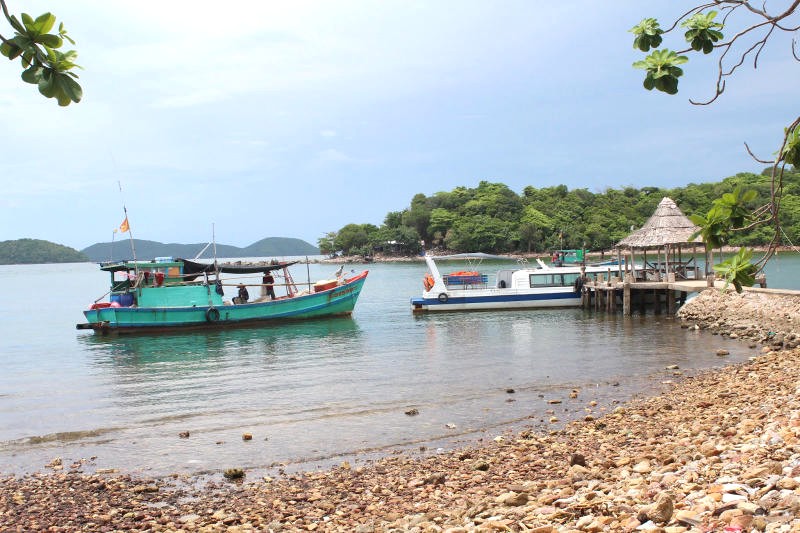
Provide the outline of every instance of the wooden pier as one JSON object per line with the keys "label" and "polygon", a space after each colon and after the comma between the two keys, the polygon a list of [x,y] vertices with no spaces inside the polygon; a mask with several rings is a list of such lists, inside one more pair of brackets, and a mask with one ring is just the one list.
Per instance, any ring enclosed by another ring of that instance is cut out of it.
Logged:
{"label": "wooden pier", "polygon": [[[635,311],[644,315],[648,310],[657,315],[663,314],[674,315],[690,294],[703,291],[708,288],[722,289],[725,285],[724,281],[708,279],[675,281],[671,279],[664,281],[633,281],[629,274],[623,279],[613,276],[606,280],[602,274],[595,280],[589,280],[584,283],[581,293],[581,306],[585,309],[610,312],[621,312],[628,317]],[[759,281],[761,287],[745,287],[745,291],[777,293],[783,293],[787,291],[766,288],[766,280],[762,277]],[[798,291],[788,291],[794,293]]]}

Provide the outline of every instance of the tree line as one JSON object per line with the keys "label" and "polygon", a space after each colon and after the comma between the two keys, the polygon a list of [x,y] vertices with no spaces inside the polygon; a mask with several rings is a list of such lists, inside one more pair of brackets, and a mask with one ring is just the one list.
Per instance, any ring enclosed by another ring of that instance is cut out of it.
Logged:
{"label": "tree line", "polygon": [[[415,255],[426,249],[440,249],[455,252],[528,253],[577,248],[600,250],[611,248],[634,229],[640,228],[652,214],[663,197],[671,197],[686,215],[707,213],[714,199],[739,188],[756,191],[751,203],[753,208],[771,199],[771,167],[760,174],[740,173],[715,183],[699,183],[671,189],[655,187],[608,188],[601,192],[592,192],[585,188],[571,189],[564,185],[541,188],[526,186],[519,195],[504,184],[481,181],[476,188],[458,187],[448,192],[437,192],[430,196],[420,193],[413,197],[408,208],[387,214],[382,225],[350,223],[336,231],[328,232],[317,241],[321,253],[370,256],[376,252],[392,255]],[[785,170],[780,208],[780,218],[786,245],[800,241],[800,169]],[[759,226],[749,232],[735,235],[728,244],[739,246],[768,245],[774,233],[771,227]]]}

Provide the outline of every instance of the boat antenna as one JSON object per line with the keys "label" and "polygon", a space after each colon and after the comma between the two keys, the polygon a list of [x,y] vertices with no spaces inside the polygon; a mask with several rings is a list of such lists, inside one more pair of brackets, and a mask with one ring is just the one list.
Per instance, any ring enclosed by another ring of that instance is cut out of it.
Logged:
{"label": "boat antenna", "polygon": [[112,238],[109,255],[109,261],[113,263],[113,248],[115,241],[115,237],[118,231],[118,228],[114,228],[112,232]]}
{"label": "boat antenna", "polygon": [[217,253],[215,237],[215,225],[212,221],[212,232],[213,254],[215,270],[216,271],[217,269]]}
{"label": "boat antenna", "polygon": [[134,240],[131,229],[128,215],[126,206],[124,200],[123,192],[121,184],[121,181],[118,180],[119,191],[122,198],[123,209],[125,216],[124,220],[120,226],[119,231],[123,233],[128,232],[134,264],[134,268],[137,279],[138,277],[138,266],[136,262],[136,256]]}

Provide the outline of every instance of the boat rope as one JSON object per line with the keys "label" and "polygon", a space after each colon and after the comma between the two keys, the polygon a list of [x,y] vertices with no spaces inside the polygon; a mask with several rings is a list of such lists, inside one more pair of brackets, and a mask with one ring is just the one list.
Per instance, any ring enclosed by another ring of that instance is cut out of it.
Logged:
{"label": "boat rope", "polygon": [[96,299],[95,299],[93,303],[97,303],[102,299],[104,298],[112,292],[113,288],[112,289],[108,291]]}

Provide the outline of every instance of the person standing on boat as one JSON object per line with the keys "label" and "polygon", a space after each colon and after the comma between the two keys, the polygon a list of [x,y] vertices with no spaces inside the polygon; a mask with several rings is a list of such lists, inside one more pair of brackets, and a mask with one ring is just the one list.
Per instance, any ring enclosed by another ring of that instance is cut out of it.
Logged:
{"label": "person standing on boat", "polygon": [[274,300],[276,298],[274,290],[274,284],[275,280],[270,271],[265,271],[262,280],[262,297],[267,296]]}
{"label": "person standing on boat", "polygon": [[586,274],[586,266],[581,266],[579,275],[576,279],[573,286],[574,292],[579,294],[581,293],[586,282],[589,281],[589,277]]}
{"label": "person standing on boat", "polygon": [[238,287],[238,291],[239,303],[247,303],[249,299],[249,294],[245,285],[243,284],[239,284]]}

